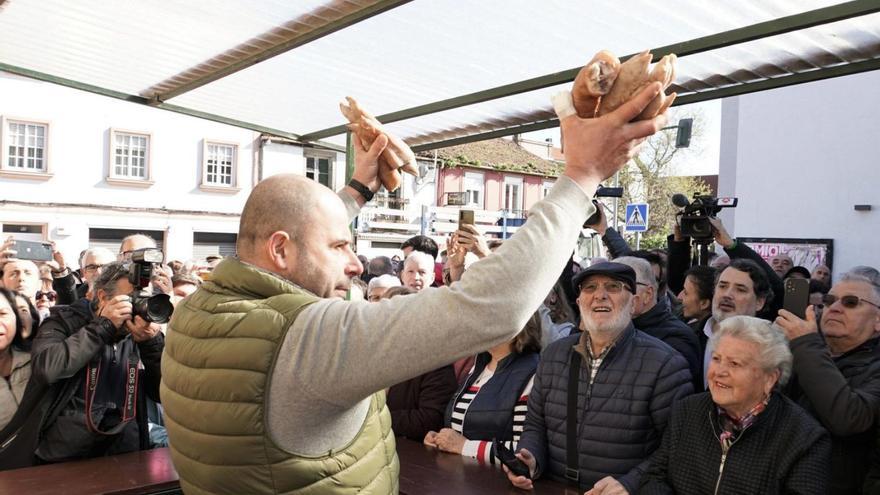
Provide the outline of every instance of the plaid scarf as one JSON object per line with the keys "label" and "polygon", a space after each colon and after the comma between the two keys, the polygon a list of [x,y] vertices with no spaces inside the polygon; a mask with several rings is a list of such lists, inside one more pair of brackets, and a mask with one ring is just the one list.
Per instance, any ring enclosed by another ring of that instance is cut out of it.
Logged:
{"label": "plaid scarf", "polygon": [[726,453],[730,447],[739,437],[743,431],[744,431],[754,423],[760,413],[764,411],[769,401],[769,396],[757,404],[744,415],[739,418],[734,417],[729,414],[722,408],[717,406],[718,417],[718,421],[721,431],[719,435],[722,451]]}

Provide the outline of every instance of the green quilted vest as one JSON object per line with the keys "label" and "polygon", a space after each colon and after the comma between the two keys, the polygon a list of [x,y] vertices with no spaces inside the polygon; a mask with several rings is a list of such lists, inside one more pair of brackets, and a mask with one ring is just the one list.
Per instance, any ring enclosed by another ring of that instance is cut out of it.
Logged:
{"label": "green quilted vest", "polygon": [[161,395],[172,458],[180,477],[181,486],[186,494],[254,494],[397,493],[399,468],[390,416],[383,391],[373,395],[368,413],[359,433],[347,446],[317,457],[297,455],[283,450],[273,443],[267,432],[265,400],[276,356],[288,330],[299,312],[319,299],[279,278],[234,259],[226,259],[213,271],[213,279],[177,307],[167,333],[162,365]]}

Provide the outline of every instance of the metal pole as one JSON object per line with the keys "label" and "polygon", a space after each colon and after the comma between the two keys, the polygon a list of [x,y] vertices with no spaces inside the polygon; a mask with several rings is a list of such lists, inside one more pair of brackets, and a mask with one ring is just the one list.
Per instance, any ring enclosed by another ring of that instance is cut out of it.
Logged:
{"label": "metal pole", "polygon": [[640,232],[638,231],[636,231],[636,250],[639,250],[640,248]]}
{"label": "metal pole", "polygon": [[420,235],[426,235],[427,230],[428,216],[428,206],[423,204],[421,207],[420,230]]}
{"label": "metal pole", "polygon": [[502,239],[507,239],[507,210],[506,208],[502,210]]}
{"label": "metal pole", "polygon": [[[613,201],[614,207],[613,205],[614,211],[613,210],[614,221],[614,229],[619,231],[618,204],[619,198],[615,197]],[[614,178],[614,187],[619,187],[619,172],[616,172]]]}

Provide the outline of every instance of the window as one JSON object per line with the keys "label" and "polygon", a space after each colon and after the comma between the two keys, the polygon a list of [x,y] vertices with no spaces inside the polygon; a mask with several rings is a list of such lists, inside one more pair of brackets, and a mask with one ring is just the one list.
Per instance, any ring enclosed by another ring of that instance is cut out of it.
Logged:
{"label": "window", "polygon": [[147,134],[111,129],[110,134],[110,158],[108,182],[117,182],[132,185],[152,185],[151,179],[150,160],[150,148],[151,136]]}
{"label": "window", "polygon": [[504,207],[507,212],[521,212],[523,209],[523,199],[522,195],[523,187],[523,179],[520,177],[505,177],[504,182]]}
{"label": "window", "polygon": [[555,182],[551,181],[545,181],[547,180],[543,181],[542,194],[542,198],[546,197],[549,193],[553,186],[554,186]]}
{"label": "window", "polygon": [[2,118],[2,134],[0,134],[0,142],[2,146],[0,153],[0,171],[6,175],[22,175],[50,177],[48,163],[48,123],[24,120]]}
{"label": "window", "polygon": [[466,194],[466,201],[467,205],[476,206],[483,209],[484,177],[482,173],[469,172],[465,172],[464,181],[464,190]]}
{"label": "window", "polygon": [[218,142],[212,142],[205,140],[203,150],[202,181],[201,188],[216,191],[236,191],[237,165],[238,146],[234,144]]}
{"label": "window", "polygon": [[320,183],[331,189],[333,188],[331,179],[332,175],[332,157],[325,155],[306,155],[306,175],[307,177]]}

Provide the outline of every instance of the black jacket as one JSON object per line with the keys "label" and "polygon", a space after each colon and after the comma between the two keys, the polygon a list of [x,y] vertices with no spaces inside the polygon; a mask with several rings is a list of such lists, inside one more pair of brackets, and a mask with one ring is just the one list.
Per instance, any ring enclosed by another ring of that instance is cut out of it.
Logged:
{"label": "black jacket", "polygon": [[832,445],[832,460],[831,467],[832,483],[830,494],[859,495],[871,463],[875,444],[875,428],[880,422],[880,338],[874,338],[841,356],[833,357],[819,334],[814,333],[799,337],[791,341],[790,345],[794,358],[794,379],[789,391],[792,398],[818,420],[831,433]]}
{"label": "black jacket", "polygon": [[57,295],[56,305],[71,305],[85,297],[88,290],[88,284],[81,282],[72,271],[63,277],[53,278],[53,289]]}
{"label": "black jacket", "polygon": [[719,432],[717,408],[708,392],[683,399],[675,406],[661,445],[651,458],[651,464],[641,483],[639,494],[652,495],[761,494],[807,494],[824,495],[828,492],[829,476],[827,467],[830,461],[831,443],[827,432],[801,408],[782,395],[774,394],[765,409],[730,447],[721,470],[722,452],[718,437]]}
{"label": "black jacket", "polygon": [[[124,438],[126,446],[135,441],[135,448],[146,449],[150,446],[145,405],[146,396],[159,403],[159,394],[161,354],[164,348],[164,338],[161,333],[149,341],[135,344],[129,336],[119,337],[113,326],[103,319],[95,319],[88,300],[82,299],[70,306],[55,306],[50,316],[41,325],[32,349],[32,376],[22,402],[29,407],[20,407],[10,423],[0,434],[0,440],[5,440],[17,435],[15,453],[16,459],[4,459],[3,467],[30,465],[36,461],[33,456],[36,449],[42,446],[45,450],[58,451],[75,450],[76,446],[71,443],[62,449],[46,435],[53,427],[61,435],[72,435],[85,429],[82,401],[76,399],[83,388],[85,371],[89,362],[98,355],[113,355],[126,356],[134,346],[144,368],[140,372],[136,411],[136,439]],[[57,419],[62,415],[67,423],[64,429],[55,428]],[[107,453],[119,453],[112,444],[115,439],[110,438]]]}
{"label": "black jacket", "polygon": [[[640,477],[647,467],[649,455],[658,447],[673,403],[677,400],[692,393],[691,377],[686,361],[668,345],[629,326],[605,357],[591,386],[589,364],[582,359],[578,387],[578,447],[580,487],[586,489],[605,476],[613,476],[631,493],[635,493]],[[554,342],[542,353],[529,399],[526,424],[517,449],[526,448],[536,457],[539,474],[561,481],[565,481],[567,422],[567,394],[571,356],[581,335],[573,335]]]}
{"label": "black jacket", "polygon": [[703,353],[697,336],[688,325],[672,315],[668,309],[658,303],[648,311],[633,319],[634,326],[645,333],[664,342],[677,351],[686,359],[690,370],[695,391],[703,391]]}
{"label": "black jacket", "polygon": [[392,419],[392,428],[396,436],[404,436],[415,441],[422,442],[429,430],[437,431],[443,426],[443,414],[447,404],[454,393],[458,385],[452,365],[447,365],[390,387],[387,397],[387,403]]}

